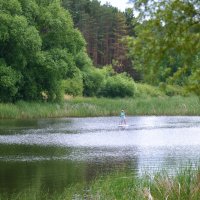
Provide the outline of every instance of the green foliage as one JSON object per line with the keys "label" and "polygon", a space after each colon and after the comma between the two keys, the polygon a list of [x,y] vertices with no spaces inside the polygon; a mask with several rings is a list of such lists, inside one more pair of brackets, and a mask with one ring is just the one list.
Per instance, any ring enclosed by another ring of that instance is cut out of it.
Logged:
{"label": "green foliage", "polygon": [[22,10],[21,6],[18,0],[11,0],[3,1],[5,0],[0,0],[0,10],[4,10],[5,13],[8,13],[12,15],[17,14],[21,14]]}
{"label": "green foliage", "polygon": [[82,74],[79,69],[78,71],[77,69],[77,71],[74,76],[75,77],[73,77],[69,79],[64,80],[63,82],[63,86],[66,94],[68,94],[74,96],[82,96],[83,94],[83,79]]}
{"label": "green foliage", "polygon": [[[17,12],[14,16],[8,13],[2,12],[0,14],[0,22],[1,20],[0,29],[0,58],[3,58],[8,65],[16,69],[23,70],[27,63],[33,60],[36,53],[40,50],[41,44],[42,43],[38,32],[35,27],[29,25],[25,17],[21,15],[17,15]],[[6,8],[2,8],[3,11]]]}
{"label": "green foliage", "polygon": [[112,65],[108,65],[104,66],[101,70],[101,73],[104,75],[105,79],[111,76],[113,76],[117,74],[112,67]]}
{"label": "green foliage", "polygon": [[39,18],[40,12],[39,6],[36,2],[35,0],[28,0],[30,1],[24,0],[17,0],[21,3],[21,7],[23,8],[21,13],[22,13],[23,16],[25,16],[29,24],[35,26],[33,25],[37,25],[37,20],[35,19]]}
{"label": "green foliage", "polygon": [[27,102],[21,101],[14,104],[8,103],[0,103],[0,119],[19,119],[57,117],[83,117],[106,116],[118,116],[121,109],[123,107],[128,115],[171,115],[185,115],[200,116],[200,102],[197,96],[184,97],[178,96],[171,97],[165,96],[158,97],[142,96],[141,97],[127,98],[97,98],[95,97],[91,98],[81,97],[69,98],[65,101],[57,103],[44,102]]}
{"label": "green foliage", "polygon": [[[87,56],[86,50],[83,50],[78,53],[75,58],[75,63],[76,65],[80,70],[82,74],[81,76],[79,73],[78,77],[74,77],[74,80],[69,80],[68,84],[70,81],[72,85],[72,82],[74,82],[73,84],[78,90],[77,92],[73,92],[69,90],[69,86],[68,89],[65,91],[69,91],[67,93],[75,95],[79,95],[83,94],[85,96],[95,96],[98,94],[100,87],[102,84],[104,77],[104,76],[100,69],[94,68],[91,60],[88,55]],[[76,81],[76,85],[75,83],[74,81]]]}
{"label": "green foliage", "polygon": [[94,96],[113,97],[121,97],[134,96],[136,89],[135,84],[133,79],[129,77],[124,73],[118,74],[113,70],[112,66],[105,66],[104,68],[100,69],[92,69],[84,71],[83,74],[84,90],[83,92],[85,96]]}
{"label": "green foliage", "polygon": [[188,90],[193,92],[200,97],[200,55],[198,55],[195,60],[195,66],[193,67],[191,75],[189,77],[188,84],[186,88]]}
{"label": "green foliage", "polygon": [[200,198],[199,177],[200,173],[199,169],[195,169],[188,167],[184,169],[178,169],[173,176],[168,171],[164,171],[155,173],[151,176],[147,175],[137,176],[131,171],[126,172],[122,170],[115,172],[107,174],[97,178],[91,182],[87,184],[84,182],[75,184],[65,188],[65,190],[60,193],[49,193],[42,190],[28,189],[24,191],[11,194],[3,193],[0,195],[0,199],[17,199],[24,200],[28,199],[33,200],[38,199],[51,200],[55,200],[82,199],[94,199],[103,200],[107,199],[109,200],[113,199],[118,200],[145,200],[149,199],[164,200],[199,200]]}
{"label": "green foliage", "polygon": [[93,66],[91,59],[90,59],[85,50],[83,51],[81,51],[76,55],[75,60],[76,65],[79,69],[83,71],[86,70],[88,69],[86,68],[92,68]]}
{"label": "green foliage", "polygon": [[19,87],[19,84],[21,80],[21,74],[15,70],[10,67],[11,66],[6,66],[5,62],[1,60],[0,61],[0,102],[12,101],[16,95],[18,91]]}
{"label": "green foliage", "polygon": [[28,1],[22,0],[8,0],[6,1],[0,0],[0,57],[4,62],[0,68],[1,91],[2,95],[0,101],[31,100],[43,100],[44,93],[47,101],[57,101],[62,99],[63,92],[63,88],[61,83],[63,79],[70,79],[74,78],[77,71],[77,55],[82,54],[82,59],[87,59],[85,52],[85,42],[79,31],[73,27],[73,23],[69,12],[62,8],[60,4],[61,2],[56,0],[48,1],[42,0],[44,1],[32,0]]}
{"label": "green foliage", "polygon": [[137,91],[136,96],[141,97],[148,97],[146,96],[153,97],[160,97],[165,96],[165,93],[163,92],[157,87],[146,84],[137,83],[136,85]]}
{"label": "green foliage", "polygon": [[187,89],[189,89],[189,91],[191,91],[198,95],[199,97],[200,95],[200,69],[197,69],[190,77],[189,81],[189,85]]}
{"label": "green foliage", "polygon": [[101,88],[102,82],[103,84],[104,77],[100,70],[98,69],[88,69],[88,70],[83,72],[83,78],[84,88],[83,92],[84,96],[96,96],[99,92]]}
{"label": "green foliage", "polygon": [[166,95],[171,97],[174,96],[188,96],[189,94],[185,88],[178,85],[170,85],[162,82],[162,83],[159,84],[159,87],[154,86],[143,83],[144,84],[138,83],[136,84],[137,90],[136,96],[139,97],[166,97]]}
{"label": "green foliage", "polygon": [[192,69],[195,67],[195,60],[200,48],[200,37],[198,29],[194,29],[194,27],[198,27],[199,23],[199,16],[198,14],[200,9],[199,2],[195,0],[189,1],[170,1],[160,0],[162,1],[150,0],[144,1],[139,0],[133,1],[133,3],[139,14],[135,22],[135,28],[136,36],[133,38],[128,38],[129,50],[130,48],[129,55],[132,59],[137,69],[141,74],[144,81],[155,85],[161,82],[170,82],[170,84],[188,85],[187,79],[191,74]]}
{"label": "green foliage", "polygon": [[179,85],[171,85],[163,83],[160,83],[159,88],[168,96],[179,96],[177,95],[186,96],[187,94],[187,93],[184,87],[180,87]]}
{"label": "green foliage", "polygon": [[116,61],[114,67],[117,72],[123,72],[125,71],[133,75],[131,68],[131,64],[130,60],[126,56],[127,51],[124,44],[122,42],[122,38],[128,34],[128,30],[131,34],[131,18],[133,17],[133,13],[131,9],[125,13],[118,10],[118,9],[107,4],[102,6],[99,0],[94,0],[93,1],[87,0],[62,0],[62,4],[64,8],[68,10],[71,14],[74,21],[75,26],[81,31],[87,43],[87,51],[95,66],[102,66],[112,64],[114,59]]}
{"label": "green foliage", "polygon": [[43,6],[40,11],[40,17],[39,21],[40,29],[41,36],[43,40],[43,49],[56,48],[64,48],[68,49],[69,53],[71,53],[74,55],[84,48],[85,43],[84,40],[79,31],[73,28],[73,23],[70,15],[68,11],[67,11],[61,7],[59,1],[52,1],[52,3],[44,3]]}
{"label": "green foliage", "polygon": [[134,95],[136,91],[135,83],[134,83],[133,79],[130,78],[125,75],[127,74],[116,74],[118,75],[111,76],[107,78],[106,79],[101,89],[100,94],[101,95],[105,97],[129,97],[134,96]]}

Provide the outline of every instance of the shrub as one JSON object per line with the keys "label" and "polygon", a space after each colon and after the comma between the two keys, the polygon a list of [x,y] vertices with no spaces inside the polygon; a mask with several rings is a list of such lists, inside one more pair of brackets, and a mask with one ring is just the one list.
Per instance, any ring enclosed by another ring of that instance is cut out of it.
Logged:
{"label": "shrub", "polygon": [[167,85],[165,89],[165,93],[167,96],[171,96],[182,95],[183,97],[184,93],[183,89],[179,86]]}
{"label": "shrub", "polygon": [[84,71],[84,69],[92,68],[93,66],[92,60],[90,59],[86,52],[86,50],[84,51],[82,51],[77,54],[75,58],[75,62],[77,67],[81,70]]}
{"label": "shrub", "polygon": [[[200,69],[198,69],[194,70],[194,71],[189,78],[189,85],[187,86],[187,90],[190,92],[192,92],[196,94],[196,95],[200,97]],[[200,67],[200,64],[199,65]]]}
{"label": "shrub", "polygon": [[20,73],[13,69],[9,66],[6,65],[4,61],[0,60],[0,102],[10,102],[15,100],[15,95],[16,97],[19,87],[19,82],[21,81],[21,77]]}
{"label": "shrub", "polygon": [[107,77],[103,85],[99,94],[102,96],[107,97],[130,97],[135,95],[136,89],[134,81],[129,77],[128,77],[124,74],[118,74],[113,76]]}
{"label": "shrub", "polygon": [[140,97],[143,96],[149,96],[154,97],[163,96],[165,95],[164,92],[163,92],[157,88],[157,87],[146,84],[137,83],[136,85],[137,89],[137,93],[136,95]]}
{"label": "shrub", "polygon": [[104,79],[104,75],[101,72],[101,70],[95,68],[91,69],[93,68],[89,69],[83,72],[83,78],[84,88],[83,92],[84,96],[96,96],[98,94]]}
{"label": "shrub", "polygon": [[79,70],[76,74],[76,76],[72,78],[64,80],[63,82],[63,86],[65,91],[65,94],[68,94],[74,96],[82,96],[83,92],[83,79],[82,75],[80,71]]}
{"label": "shrub", "polygon": [[184,96],[186,95],[186,92],[184,88],[180,86],[176,85],[168,85],[164,83],[160,83],[160,84],[159,86],[162,91],[168,96],[175,96],[179,95]]}

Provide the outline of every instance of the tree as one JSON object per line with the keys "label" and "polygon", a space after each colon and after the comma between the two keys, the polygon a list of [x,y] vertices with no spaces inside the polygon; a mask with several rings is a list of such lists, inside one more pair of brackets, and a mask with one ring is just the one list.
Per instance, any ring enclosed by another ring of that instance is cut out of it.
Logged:
{"label": "tree", "polygon": [[181,85],[186,85],[189,76],[196,70],[195,61],[200,48],[200,36],[198,31],[193,31],[194,27],[199,26],[200,10],[200,5],[199,1],[193,0],[189,1],[189,0],[162,1],[150,0],[134,0],[134,6],[139,13],[135,26],[136,36],[134,37],[129,37],[128,41],[130,50],[129,55],[132,59],[136,68],[140,71],[145,81],[152,84],[158,84],[161,82],[173,83]]}
{"label": "tree", "polygon": [[[22,7],[19,1],[13,0],[6,1],[0,0],[0,7],[1,10],[0,15],[0,22],[1,20],[0,29],[0,59],[3,60],[3,64],[1,66],[1,80],[5,78],[5,72],[10,78],[10,83],[16,92],[12,92],[12,94],[9,92],[10,90],[8,86],[8,82],[1,81],[2,85],[1,96],[5,97],[0,101],[13,101],[21,97],[20,90],[25,86],[23,72],[26,70],[27,64],[32,62],[36,56],[37,52],[40,50],[42,43],[39,33],[35,27],[29,24],[25,16],[22,15]],[[17,77],[21,77],[16,80],[16,74],[18,74]]]}
{"label": "tree", "polygon": [[85,41],[79,31],[75,29],[69,12],[62,8],[59,0],[32,0],[28,1],[24,0],[0,0],[0,83],[1,87],[0,94],[0,101],[15,101],[20,99],[27,100],[36,100],[43,99],[43,95],[47,96],[47,100],[52,101],[61,99],[61,94],[63,89],[61,83],[63,79],[73,78],[77,72],[76,59],[77,54],[85,51]]}
{"label": "tree", "polygon": [[0,97],[0,102],[11,101],[13,97],[17,94],[19,88],[19,84],[21,80],[21,74],[17,72],[17,71],[13,69],[9,66],[8,67],[3,59],[1,59],[0,62]]}
{"label": "tree", "polygon": [[69,10],[72,16],[76,26],[82,33],[87,43],[87,51],[95,66],[100,67],[105,65],[112,64],[114,68],[117,72],[121,72],[125,71],[129,72],[133,77],[135,73],[130,66],[132,65],[130,61],[126,55],[127,54],[126,43],[123,43],[122,40],[128,34],[127,30],[131,32],[130,27],[132,27],[131,22],[133,16],[130,10],[125,13],[120,12],[118,9],[108,4],[101,6],[98,0],[89,1],[91,0],[63,0],[62,6]]}

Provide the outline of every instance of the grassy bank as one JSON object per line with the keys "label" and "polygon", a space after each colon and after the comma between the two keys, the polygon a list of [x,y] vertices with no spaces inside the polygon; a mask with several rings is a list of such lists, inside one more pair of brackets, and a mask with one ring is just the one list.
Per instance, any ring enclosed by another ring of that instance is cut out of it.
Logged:
{"label": "grassy bank", "polygon": [[[65,189],[63,192],[57,193],[53,193],[49,194],[44,192],[27,190],[16,194],[12,194],[9,199],[16,200],[35,199],[70,200],[75,199],[80,200],[84,199],[93,200],[113,200],[111,199],[120,200],[185,200],[200,200],[200,188],[199,184],[200,174],[200,170],[193,170],[188,168],[179,172],[174,176],[170,176],[163,172],[163,173],[158,174],[153,178],[147,175],[142,177],[135,177],[131,172],[127,173],[121,172],[97,179],[88,185],[87,186],[83,184],[82,185],[78,184]],[[1,194],[0,199],[8,199],[6,195]]]}
{"label": "grassy bank", "polygon": [[114,99],[100,98],[72,98],[65,101],[61,103],[45,103],[23,102],[21,101],[14,104],[0,104],[0,119],[19,119],[40,118],[63,117],[80,117],[103,116],[109,116],[118,115],[121,109],[125,109],[127,115],[200,115],[200,102],[198,98],[194,96],[190,97],[174,96],[176,97],[148,97],[144,98],[140,97],[134,98]]}
{"label": "grassy bank", "polygon": [[125,174],[121,173],[112,175],[106,177],[95,181],[86,189],[80,190],[80,185],[74,194],[74,188],[65,191],[66,199],[72,199],[76,196],[80,199],[102,200],[106,199],[127,200],[163,200],[199,200],[200,198],[200,187],[199,183],[200,175],[200,170],[195,171],[189,168],[178,172],[175,176],[169,176],[167,173],[163,172],[156,174],[154,178],[147,175],[140,178],[136,177],[130,173]]}

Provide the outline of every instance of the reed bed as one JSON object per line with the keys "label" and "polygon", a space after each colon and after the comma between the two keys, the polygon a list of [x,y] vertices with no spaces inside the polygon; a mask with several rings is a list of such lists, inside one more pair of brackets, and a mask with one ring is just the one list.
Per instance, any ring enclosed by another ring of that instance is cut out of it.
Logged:
{"label": "reed bed", "polygon": [[60,103],[47,103],[29,102],[25,102],[21,101],[14,104],[0,104],[0,119],[21,119],[38,118],[71,117],[83,117],[106,116],[113,116],[118,115],[121,109],[124,109],[128,115],[195,115],[200,115],[200,103],[199,98],[195,96],[187,97],[177,96],[172,97],[150,97],[120,98],[113,99],[105,98],[86,98],[80,97],[72,98]]}

